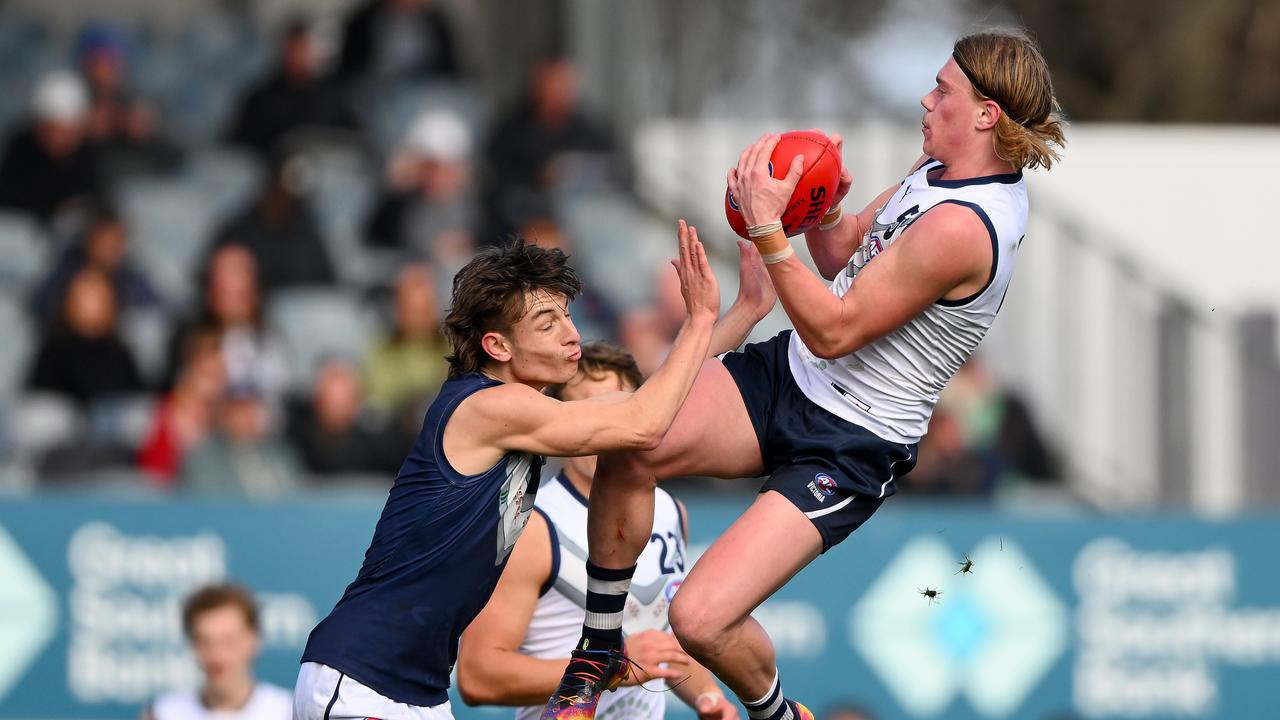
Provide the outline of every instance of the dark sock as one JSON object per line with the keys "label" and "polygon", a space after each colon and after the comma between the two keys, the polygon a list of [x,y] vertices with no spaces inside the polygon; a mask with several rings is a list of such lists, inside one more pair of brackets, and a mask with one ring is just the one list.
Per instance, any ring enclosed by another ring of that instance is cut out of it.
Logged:
{"label": "dark sock", "polygon": [[586,564],[588,583],[586,598],[586,615],[579,649],[621,649],[623,644],[622,633],[622,616],[632,577],[636,569],[635,565],[624,569],[612,569],[596,566],[588,560]]}
{"label": "dark sock", "polygon": [[775,677],[769,692],[763,697],[756,700],[748,700],[740,698],[751,720],[798,720],[791,705],[782,694],[779,677],[775,671]]}

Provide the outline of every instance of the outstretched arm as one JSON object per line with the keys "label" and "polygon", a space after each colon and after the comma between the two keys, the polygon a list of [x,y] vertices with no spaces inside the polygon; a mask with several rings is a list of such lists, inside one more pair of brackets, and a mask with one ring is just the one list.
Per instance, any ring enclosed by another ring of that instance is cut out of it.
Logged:
{"label": "outstretched arm", "polygon": [[705,361],[719,307],[719,289],[695,229],[679,221],[679,259],[676,264],[687,309],[686,319],[669,355],[661,367],[634,394],[612,393],[582,401],[562,402],[546,396],[530,387],[515,382],[477,392],[459,406],[446,429],[446,444],[453,438],[465,438],[467,444],[503,452],[515,450],[559,457],[597,454],[601,452],[655,448],[665,435]]}
{"label": "outstretched arm", "polygon": [[777,295],[759,253],[753,244],[739,239],[738,244],[740,254],[739,285],[738,295],[733,305],[717,322],[710,345],[709,356],[716,356],[740,347],[755,325],[771,311],[777,300]]}

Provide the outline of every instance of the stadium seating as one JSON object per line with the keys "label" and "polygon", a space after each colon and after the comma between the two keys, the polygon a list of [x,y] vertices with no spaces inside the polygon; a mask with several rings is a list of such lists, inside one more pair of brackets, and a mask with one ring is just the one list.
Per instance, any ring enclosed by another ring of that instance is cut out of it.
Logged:
{"label": "stadium seating", "polygon": [[294,391],[308,393],[315,372],[326,359],[337,358],[360,361],[375,334],[376,320],[371,310],[364,308],[352,291],[307,288],[284,290],[273,296],[268,306],[267,319],[270,326],[281,334],[288,346]]}
{"label": "stadium seating", "polygon": [[11,292],[23,292],[39,280],[48,267],[52,253],[51,241],[44,231],[32,218],[20,213],[0,212],[0,289]]}

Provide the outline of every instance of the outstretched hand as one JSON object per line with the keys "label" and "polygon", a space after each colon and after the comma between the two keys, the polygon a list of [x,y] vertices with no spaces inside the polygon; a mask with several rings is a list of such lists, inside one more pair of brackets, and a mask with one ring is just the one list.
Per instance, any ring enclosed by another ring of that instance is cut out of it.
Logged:
{"label": "outstretched hand", "polygon": [[713,321],[718,317],[720,304],[720,294],[717,280],[709,265],[703,245],[698,238],[696,229],[681,219],[678,223],[679,258],[672,261],[680,278],[681,291],[685,301],[687,312],[690,318],[702,316]]}
{"label": "outstretched hand", "polygon": [[773,308],[777,299],[777,294],[758,250],[753,243],[739,239],[738,246],[740,254],[739,289],[735,304],[740,304],[750,310],[753,322],[757,322],[765,317]]}
{"label": "outstretched hand", "polygon": [[729,170],[727,179],[729,188],[737,202],[748,227],[779,222],[803,172],[803,155],[795,155],[783,179],[774,179],[769,172],[770,157],[782,135],[767,133],[740,154],[737,166]]}

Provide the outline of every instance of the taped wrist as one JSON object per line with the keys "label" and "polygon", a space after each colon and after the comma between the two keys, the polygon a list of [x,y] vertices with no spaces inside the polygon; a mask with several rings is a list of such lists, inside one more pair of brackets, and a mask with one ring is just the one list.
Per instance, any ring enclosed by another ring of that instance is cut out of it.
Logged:
{"label": "taped wrist", "polygon": [[795,253],[790,242],[784,233],[782,223],[778,221],[761,225],[748,227],[748,235],[759,251],[765,264],[775,264],[785,260]]}
{"label": "taped wrist", "polygon": [[748,235],[764,258],[781,252],[790,247],[790,243],[783,231],[782,221],[780,221],[747,227]]}
{"label": "taped wrist", "polygon": [[843,217],[842,207],[837,206],[821,218],[817,229],[824,231],[830,230],[839,225]]}

